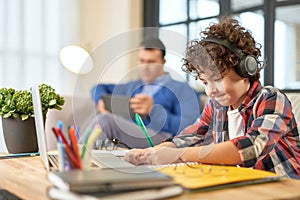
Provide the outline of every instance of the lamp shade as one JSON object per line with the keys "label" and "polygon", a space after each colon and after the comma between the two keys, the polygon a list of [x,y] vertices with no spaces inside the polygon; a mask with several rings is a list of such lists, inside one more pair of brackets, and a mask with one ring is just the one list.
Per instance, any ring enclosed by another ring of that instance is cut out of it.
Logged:
{"label": "lamp shade", "polygon": [[70,45],[63,48],[62,49],[60,52],[60,59],[63,66],[70,71],[76,74],[85,74],[89,72],[93,69],[93,61],[89,53],[84,49],[78,46],[74,45]]}

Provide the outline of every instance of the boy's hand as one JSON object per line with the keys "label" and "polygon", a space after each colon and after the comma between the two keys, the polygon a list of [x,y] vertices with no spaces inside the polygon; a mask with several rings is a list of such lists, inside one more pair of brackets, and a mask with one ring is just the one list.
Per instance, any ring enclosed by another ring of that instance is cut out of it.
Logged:
{"label": "boy's hand", "polygon": [[144,149],[135,149],[129,152],[125,155],[125,160],[137,165],[142,164],[158,165],[162,164],[166,164],[177,163],[182,162],[181,158],[180,158],[185,151],[185,148],[178,148],[170,147],[158,146],[156,147]]}
{"label": "boy's hand", "polygon": [[149,150],[146,149],[133,149],[131,150],[125,154],[124,160],[125,159],[127,161],[132,163],[136,165],[145,164],[146,164],[146,161],[141,159],[142,158],[144,158],[144,154]]}

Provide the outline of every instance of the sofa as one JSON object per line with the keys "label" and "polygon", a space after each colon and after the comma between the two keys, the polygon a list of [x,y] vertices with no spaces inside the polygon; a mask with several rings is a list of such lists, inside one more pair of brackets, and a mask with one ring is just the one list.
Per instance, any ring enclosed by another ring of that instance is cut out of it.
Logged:
{"label": "sofa", "polygon": [[[65,103],[62,111],[54,110],[49,110],[47,115],[45,127],[46,131],[47,140],[49,149],[56,149],[55,137],[51,130],[52,127],[56,125],[60,119],[66,126],[74,124],[80,127],[81,137],[84,133],[84,132],[88,125],[95,116],[97,112],[94,102],[90,98],[86,97],[79,97],[65,96]],[[300,130],[300,93],[289,93],[288,91],[287,96],[292,104],[293,110],[296,120],[298,123],[298,130]],[[201,94],[201,103],[203,109],[209,98],[205,94]]]}
{"label": "sofa", "polygon": [[[65,103],[61,111],[52,109],[48,113],[46,117],[45,129],[46,133],[47,143],[49,150],[56,149],[56,140],[54,135],[51,130],[52,127],[56,126],[58,121],[61,120],[65,126],[65,130],[66,132],[67,126],[75,124],[75,125],[80,127],[80,135],[82,136],[85,130],[91,121],[95,116],[97,112],[94,102],[88,97],[70,96],[65,96]],[[292,93],[288,92],[286,93],[292,104],[294,114],[296,119],[298,123],[298,130],[300,130],[300,93]],[[201,94],[201,103],[203,108],[207,102],[209,98],[205,94]],[[6,149],[2,134],[1,133],[0,142],[0,151],[5,151]],[[0,130],[2,130],[2,123],[0,123]]]}
{"label": "sofa", "polygon": [[300,131],[300,93],[292,92],[286,92],[287,97],[288,97],[291,102],[293,110],[294,115],[297,122],[298,127],[298,131]]}
{"label": "sofa", "polygon": [[[300,131],[300,93],[294,92],[285,92],[285,93],[290,101],[292,105],[294,115],[297,122],[298,127],[298,131]],[[201,100],[202,108],[204,108],[204,107],[207,102],[209,98],[205,94],[201,94]]]}
{"label": "sofa", "polygon": [[90,123],[97,113],[95,105],[91,98],[86,97],[72,96],[64,96],[65,102],[62,110],[54,110],[56,109],[49,110],[46,117],[45,128],[47,144],[49,150],[56,149],[56,140],[55,136],[52,132],[52,127],[57,126],[58,121],[62,121],[64,125],[64,132],[67,132],[67,127],[71,125],[75,125],[79,128],[80,136],[84,135],[84,132]]}

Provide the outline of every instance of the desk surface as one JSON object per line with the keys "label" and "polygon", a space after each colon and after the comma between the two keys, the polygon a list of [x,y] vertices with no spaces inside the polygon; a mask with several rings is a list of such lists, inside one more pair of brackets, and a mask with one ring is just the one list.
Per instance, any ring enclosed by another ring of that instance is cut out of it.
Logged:
{"label": "desk surface", "polygon": [[[4,188],[22,199],[28,199],[32,200],[37,199],[41,200],[50,198],[47,197],[47,189],[51,184],[46,177],[47,173],[43,166],[39,156],[34,157],[23,157],[8,159],[0,159],[0,188]],[[234,199],[241,199],[245,200],[250,199],[300,199],[300,181],[291,179],[286,179],[276,182],[245,186],[205,192],[186,192],[182,195],[177,197],[171,198],[171,200],[204,199],[214,199],[231,200],[234,196]]]}

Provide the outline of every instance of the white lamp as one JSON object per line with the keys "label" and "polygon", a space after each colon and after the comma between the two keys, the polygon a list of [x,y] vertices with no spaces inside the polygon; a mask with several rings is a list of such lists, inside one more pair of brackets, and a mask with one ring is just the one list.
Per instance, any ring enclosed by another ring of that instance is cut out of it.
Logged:
{"label": "white lamp", "polygon": [[74,45],[70,45],[63,48],[62,49],[60,52],[60,58],[61,62],[65,68],[66,68],[70,71],[76,74],[85,74],[89,72],[93,69],[93,61],[89,53],[84,49],[78,46]]}

